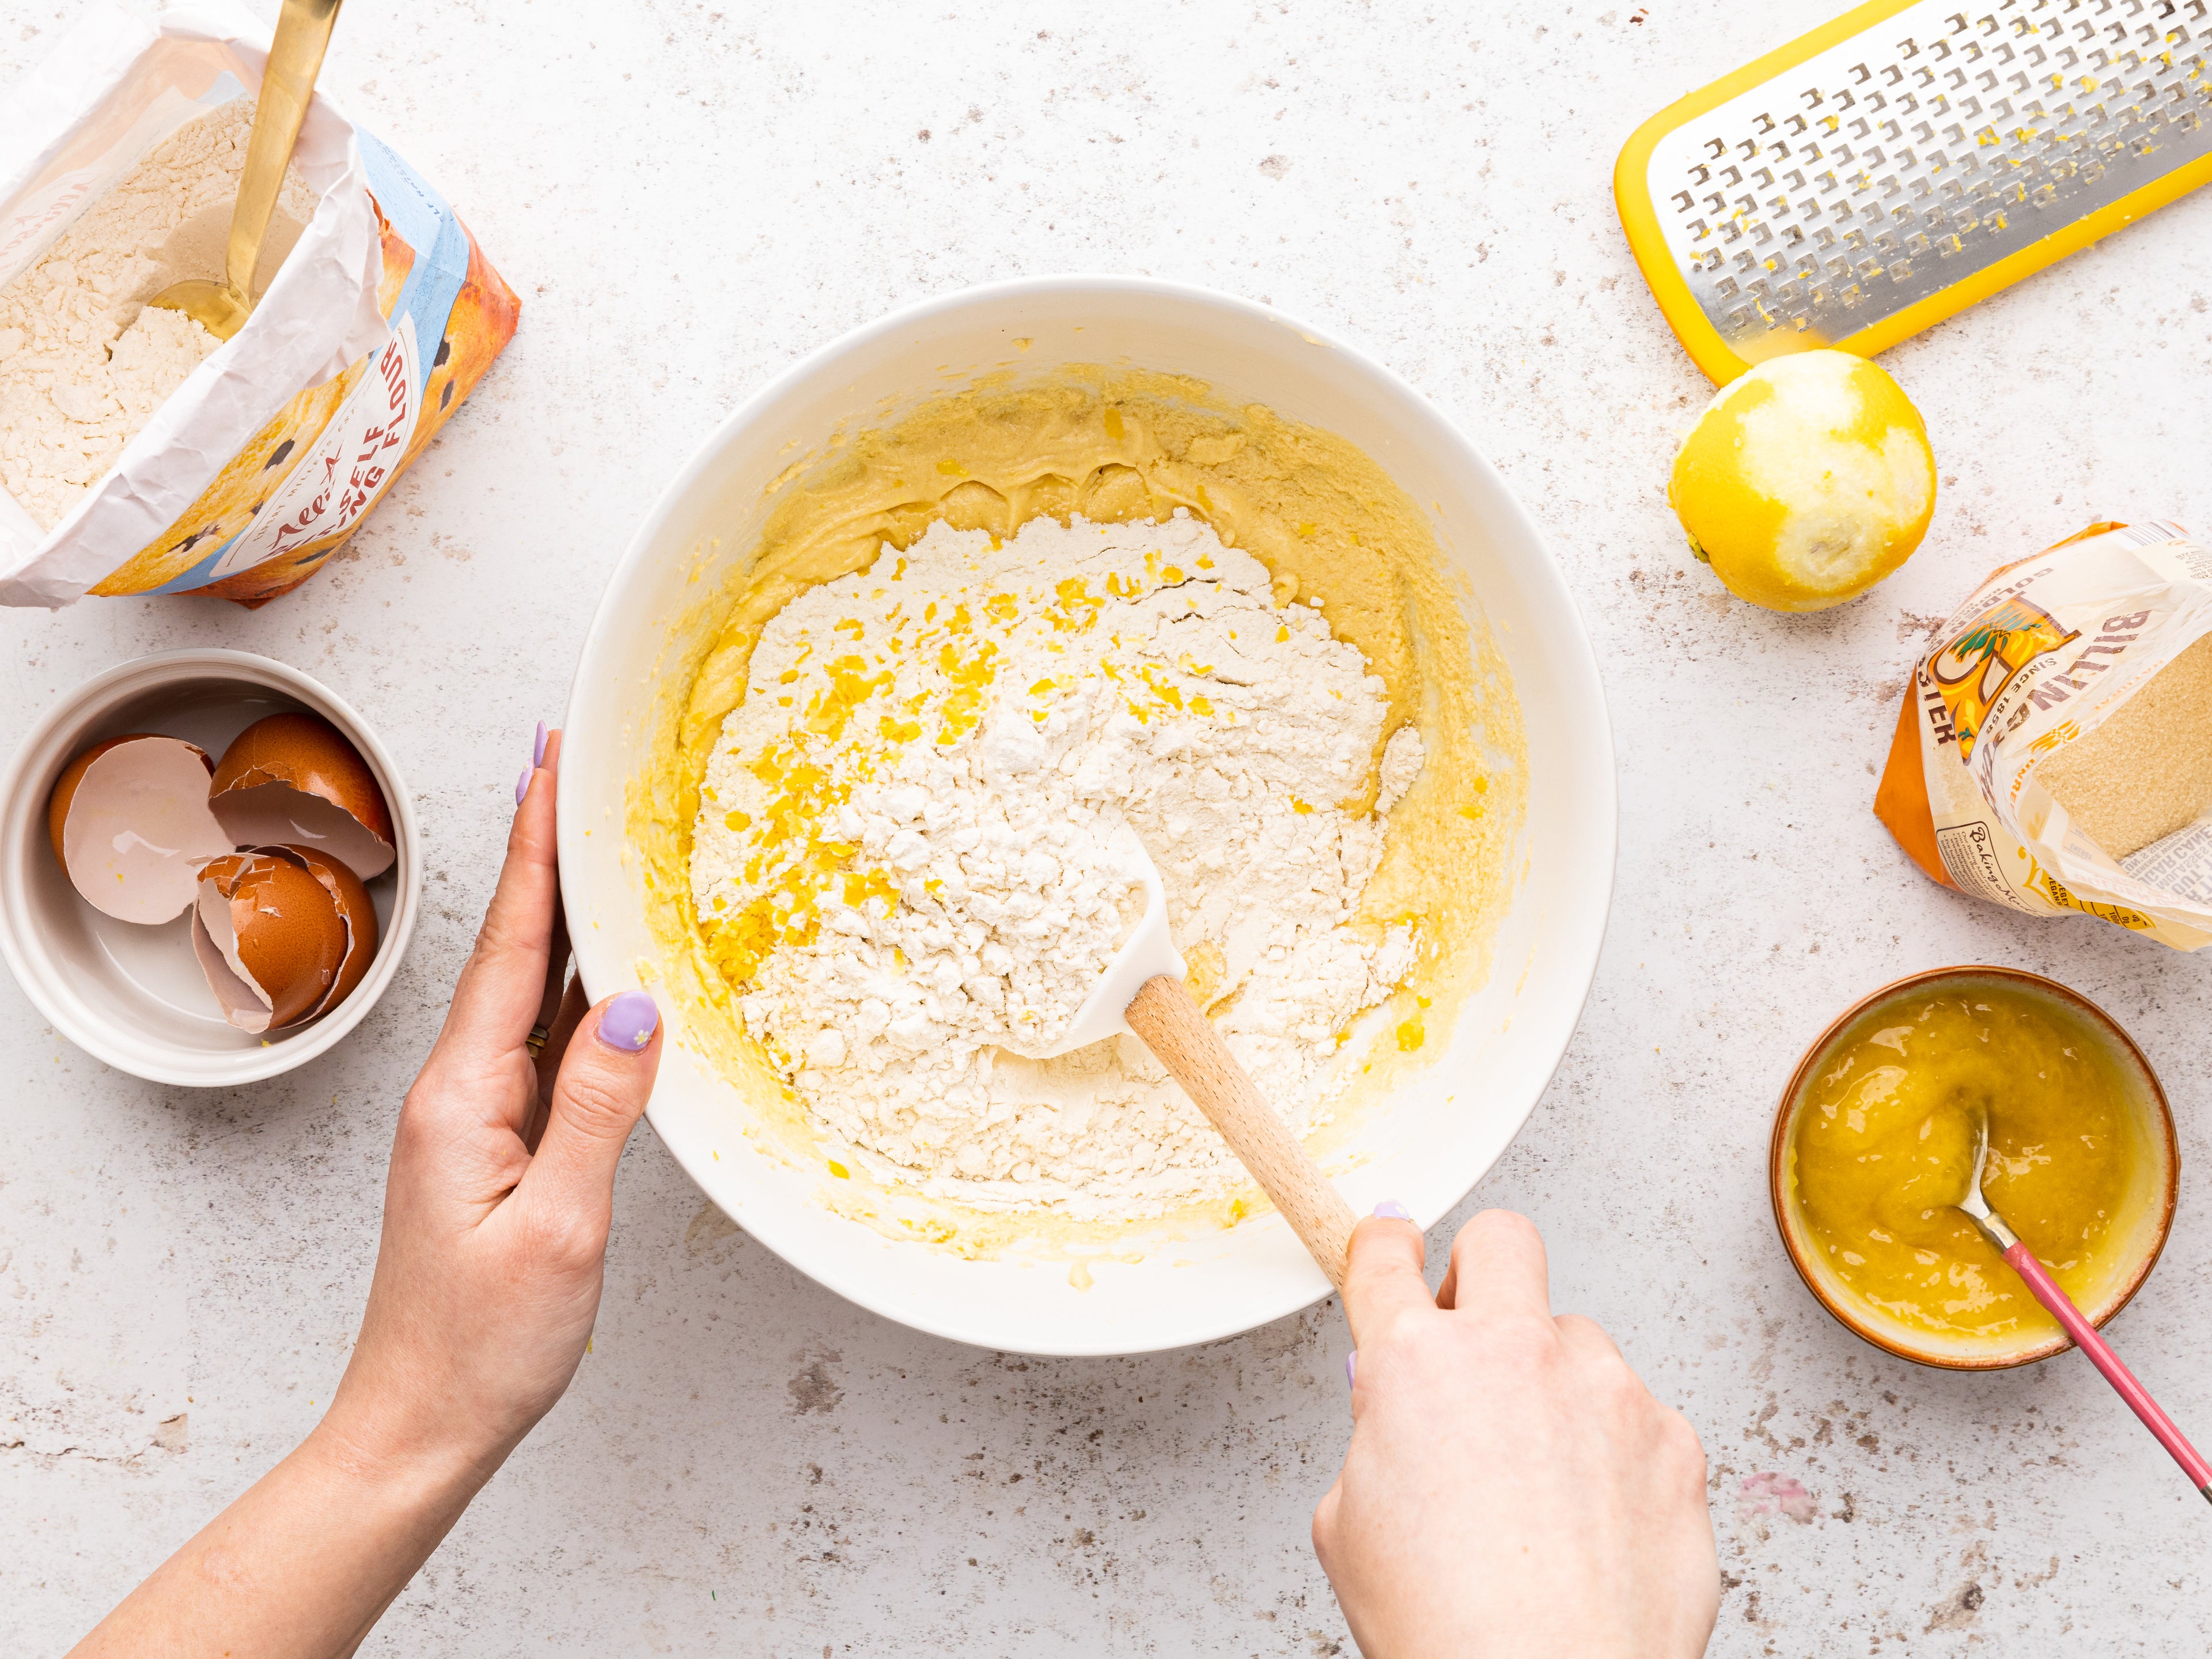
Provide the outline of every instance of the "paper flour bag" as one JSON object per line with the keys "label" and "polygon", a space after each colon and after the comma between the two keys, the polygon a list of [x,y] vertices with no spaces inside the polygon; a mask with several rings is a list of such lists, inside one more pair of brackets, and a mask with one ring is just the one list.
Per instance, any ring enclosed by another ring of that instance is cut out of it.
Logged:
{"label": "paper flour bag", "polygon": [[441,198],[384,145],[318,95],[305,122],[259,268],[264,290],[245,329],[222,343],[179,315],[142,302],[179,276],[218,276],[243,147],[270,35],[242,9],[218,0],[149,20],[100,8],[67,33],[46,64],[0,97],[0,603],[55,607],[92,594],[202,593],[256,606],[299,585],[345,539],[481,377],[514,331],[520,304]]}
{"label": "paper flour bag", "polygon": [[2212,553],[2173,523],[2098,524],[2035,556],[1996,570],[1948,621],[1935,647],[1917,665],[1875,803],[1876,813],[1929,877],[1957,890],[2036,916],[2087,913],[2185,951],[2212,944]]}

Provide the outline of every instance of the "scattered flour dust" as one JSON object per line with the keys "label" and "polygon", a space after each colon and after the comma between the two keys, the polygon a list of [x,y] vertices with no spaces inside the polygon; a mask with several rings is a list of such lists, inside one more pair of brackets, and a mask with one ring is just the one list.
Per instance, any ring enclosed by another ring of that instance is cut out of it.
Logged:
{"label": "scattered flour dust", "polygon": [[[53,246],[0,291],[0,483],[41,528],[50,530],[64,519],[161,405],[220,343],[200,325],[179,313],[145,307],[143,302],[175,279],[217,275],[254,105],[240,97],[179,128],[94,203]],[[289,176],[279,210],[295,219],[312,216],[314,200],[295,176]],[[262,278],[273,272],[273,260],[264,253]]]}
{"label": "scattered flour dust", "polygon": [[744,701],[727,716],[706,775],[690,876],[702,926],[747,1023],[839,1148],[876,1176],[983,1208],[1049,1208],[1082,1218],[1121,1218],[1219,1194],[1242,1179],[1226,1147],[1140,1043],[1126,1036],[1048,1061],[1024,1056],[1063,1031],[1142,908],[1127,850],[1137,836],[1162,873],[1171,927],[1230,1048],[1298,1130],[1324,1121],[1342,1032],[1404,979],[1417,948],[1413,926],[1353,924],[1358,902],[1381,856],[1389,811],[1421,769],[1420,738],[1404,727],[1385,746],[1376,810],[1354,817],[1339,804],[1363,798],[1385,712],[1382,684],[1310,605],[1275,606],[1265,568],[1179,510],[1172,521],[1114,526],[1036,519],[1006,542],[936,524],[902,556],[886,544],[872,568],[804,592],[770,621],[752,653]]}

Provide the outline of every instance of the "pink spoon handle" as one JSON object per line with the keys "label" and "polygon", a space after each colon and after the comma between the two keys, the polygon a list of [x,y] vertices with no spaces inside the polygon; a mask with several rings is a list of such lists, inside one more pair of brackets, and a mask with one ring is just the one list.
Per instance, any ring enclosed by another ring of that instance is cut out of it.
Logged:
{"label": "pink spoon handle", "polygon": [[2130,1370],[2023,1242],[2005,1249],[2003,1256],[2144,1425],[2209,1500],[2212,1500],[2212,1468]]}

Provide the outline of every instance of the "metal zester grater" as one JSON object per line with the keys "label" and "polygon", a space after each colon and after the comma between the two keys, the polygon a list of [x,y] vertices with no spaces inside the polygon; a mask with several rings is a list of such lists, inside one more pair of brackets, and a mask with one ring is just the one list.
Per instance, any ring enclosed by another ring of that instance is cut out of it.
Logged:
{"label": "metal zester grater", "polygon": [[1637,259],[1668,319],[1698,366],[1720,384],[1765,357],[1825,345],[1871,356],[2212,179],[2212,0],[1874,0],[1662,112],[1633,135],[1616,167],[1616,199]]}

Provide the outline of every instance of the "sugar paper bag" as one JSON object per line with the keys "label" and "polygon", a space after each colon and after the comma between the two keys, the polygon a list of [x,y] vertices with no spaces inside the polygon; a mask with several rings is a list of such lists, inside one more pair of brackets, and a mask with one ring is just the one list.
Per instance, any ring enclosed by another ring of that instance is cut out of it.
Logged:
{"label": "sugar paper bag", "polygon": [[[0,603],[59,607],[83,595],[199,592],[256,606],[298,586],[347,538],[468,392],[514,332],[520,304],[445,202],[393,153],[319,94],[308,112],[291,165],[316,198],[312,217],[242,331],[200,363],[124,449],[111,469],[50,532],[0,489]],[[43,65],[0,98],[0,289],[44,257],[88,206],[185,123],[258,88],[270,32],[227,0],[141,17],[100,6],[70,30]]]}
{"label": "sugar paper bag", "polygon": [[2067,541],[1993,573],[1949,618],[1909,684],[1875,811],[1924,872],[1944,886],[2033,915],[2087,913],[2184,951],[2212,944],[2212,554],[2173,523],[2095,524]]}

